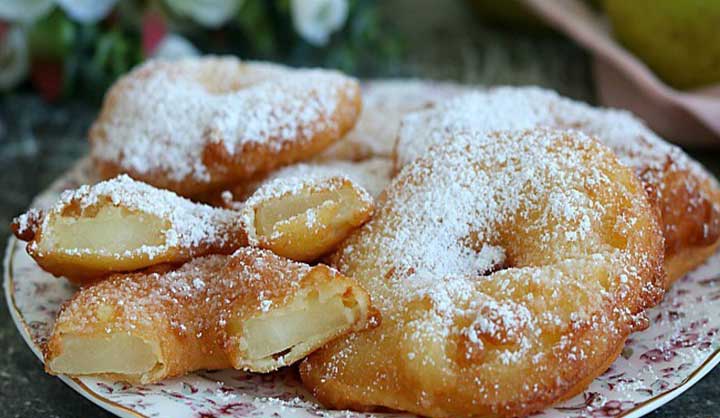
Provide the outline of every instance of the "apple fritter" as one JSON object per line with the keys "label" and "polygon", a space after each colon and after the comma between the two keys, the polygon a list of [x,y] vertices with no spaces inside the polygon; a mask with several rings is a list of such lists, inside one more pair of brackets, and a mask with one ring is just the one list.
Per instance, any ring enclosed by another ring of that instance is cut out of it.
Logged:
{"label": "apple fritter", "polygon": [[300,366],[302,381],[326,407],[366,410],[386,408],[435,417],[523,417],[583,390],[593,379],[605,371],[620,352],[629,334],[648,326],[647,310],[662,299],[665,283],[661,229],[640,181],[608,148],[577,131],[535,130],[523,131],[478,132],[445,130],[446,140],[404,168],[387,188],[372,220],[349,237],[330,260],[343,273],[355,278],[369,292],[383,319],[380,327],[333,341],[307,358]]}
{"label": "apple fritter", "polygon": [[312,178],[290,177],[275,179],[264,184],[240,206],[250,244],[271,250],[275,253],[299,261],[313,261],[331,252],[353,231],[369,220],[373,212],[374,205],[373,200],[365,190],[346,177]]}
{"label": "apple fritter", "polygon": [[159,59],[145,62],[119,79],[107,92],[99,115],[89,132],[92,160],[101,176],[108,178],[124,173],[155,186],[165,188],[184,196],[193,197],[235,182],[245,181],[283,166],[311,158],[339,139],[354,126],[361,109],[360,89],[356,80],[336,71],[319,69],[297,69],[269,63],[245,61],[229,56],[206,56],[172,61]]}
{"label": "apple fritter", "polygon": [[82,289],[63,306],[45,349],[45,361],[48,372],[54,374],[106,376],[131,382],[148,383],[202,369],[234,368],[257,372],[268,372],[297,361],[334,338],[378,323],[378,316],[371,306],[368,294],[352,280],[324,265],[310,266],[279,257],[266,250],[243,248],[231,255],[212,255],[195,259],[176,269],[114,275],[103,281]]}
{"label": "apple fritter", "polygon": [[12,228],[18,238],[28,241],[27,251],[43,269],[57,276],[63,276],[78,284],[86,284],[116,272],[130,272],[163,263],[182,263],[194,257],[210,254],[228,254],[248,243],[239,215],[234,211],[196,203],[168,191],[155,188],[121,174],[116,178],[63,193],[58,201],[46,211],[32,210],[15,219]]}

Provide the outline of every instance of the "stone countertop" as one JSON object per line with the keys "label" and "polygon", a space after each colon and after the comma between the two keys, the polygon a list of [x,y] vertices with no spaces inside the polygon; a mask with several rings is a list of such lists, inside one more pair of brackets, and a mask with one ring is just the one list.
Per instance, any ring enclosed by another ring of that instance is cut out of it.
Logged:
{"label": "stone countertop", "polygon": [[[478,24],[462,3],[447,2],[447,9],[440,13],[430,7],[417,7],[415,0],[395,0],[387,6],[387,12],[403,18],[396,19],[398,32],[408,34],[407,57],[390,67],[380,62],[368,76],[379,77],[395,76],[448,79],[471,83],[498,84],[537,84],[555,89],[566,95],[591,102],[594,98],[588,58],[582,50],[563,38],[550,34],[526,34],[486,28]],[[27,207],[32,198],[87,152],[85,133],[97,110],[94,106],[74,101],[60,105],[48,105],[32,95],[8,95],[0,98],[0,191],[0,234],[2,255],[11,219]],[[0,309],[0,417],[99,417],[112,416],[81,396],[56,378],[45,374],[41,364],[26,345],[13,324],[3,298]],[[678,417],[705,418],[717,416],[720,409],[720,369],[716,369],[681,396],[648,416],[654,418]],[[711,152],[689,152],[720,176],[720,150]]]}

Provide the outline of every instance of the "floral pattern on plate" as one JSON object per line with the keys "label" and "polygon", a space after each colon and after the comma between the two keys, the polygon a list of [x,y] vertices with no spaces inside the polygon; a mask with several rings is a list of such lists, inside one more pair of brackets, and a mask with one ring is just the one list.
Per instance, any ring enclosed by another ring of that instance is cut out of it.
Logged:
{"label": "floral pattern on plate", "polygon": [[[650,312],[651,325],[649,330],[631,335],[621,355],[605,373],[596,379],[584,393],[533,416],[545,418],[568,417],[637,417],[655,409],[683,392],[720,362],[720,252],[705,264],[676,283],[660,305]],[[70,386],[94,402],[119,416],[142,417],[166,416],[207,418],[218,417],[372,417],[408,417],[402,414],[371,414],[348,411],[331,411],[323,409],[303,387],[294,368],[287,369],[268,375],[250,374],[233,370],[199,372],[155,384],[135,385],[87,377],[77,378],[60,377]],[[31,348],[40,357],[41,347],[51,330],[54,318],[61,304],[70,297],[74,289],[70,284],[43,272],[25,252],[23,243],[10,238],[5,261],[5,293],[16,325]],[[43,207],[53,202],[62,190],[94,181],[87,161],[82,161],[35,200],[34,206]]]}

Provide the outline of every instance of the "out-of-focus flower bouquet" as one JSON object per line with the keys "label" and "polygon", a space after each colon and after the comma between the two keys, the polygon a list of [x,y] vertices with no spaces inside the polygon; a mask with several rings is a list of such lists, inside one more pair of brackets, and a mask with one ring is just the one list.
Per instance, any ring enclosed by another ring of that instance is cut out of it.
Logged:
{"label": "out-of-focus flower bouquet", "polygon": [[97,99],[116,78],[143,60],[154,57],[173,58],[208,53],[232,53],[246,59],[265,59],[282,61],[297,65],[324,65],[363,75],[367,62],[390,61],[399,55],[399,40],[382,24],[376,1],[370,0],[1,0],[0,5],[0,92],[30,86],[48,100],[75,95]]}

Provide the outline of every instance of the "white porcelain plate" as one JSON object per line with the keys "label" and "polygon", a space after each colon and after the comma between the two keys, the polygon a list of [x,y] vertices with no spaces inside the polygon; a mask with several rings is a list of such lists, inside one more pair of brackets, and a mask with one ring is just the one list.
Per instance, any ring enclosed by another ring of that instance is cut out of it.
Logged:
{"label": "white porcelain plate", "polygon": [[[607,372],[595,380],[583,394],[535,415],[539,417],[639,417],[659,407],[684,392],[720,362],[720,252],[706,264],[675,284],[661,305],[650,312],[651,327],[646,331],[632,335],[621,355]],[[294,369],[290,368],[277,373],[266,375],[255,375],[232,370],[201,372],[151,385],[136,385],[93,378],[75,378],[61,377],[69,386],[100,406],[122,417],[267,417],[368,417],[368,414],[348,411],[330,411],[323,409],[302,386]],[[41,358],[41,347],[51,329],[55,315],[61,304],[71,296],[73,289],[66,281],[56,279],[39,269],[25,251],[22,243],[13,238],[9,240],[6,256],[4,287],[8,305],[18,329],[31,349]],[[86,163],[82,162],[35,199],[34,206],[45,206],[56,199],[60,191],[89,182],[90,176]],[[406,415],[377,414],[386,417]]]}

